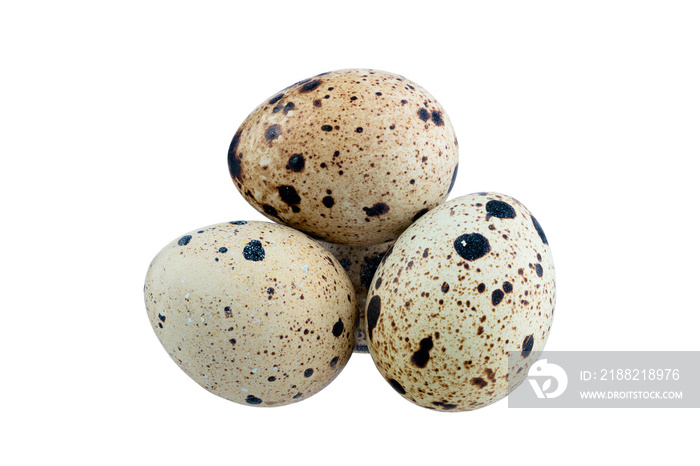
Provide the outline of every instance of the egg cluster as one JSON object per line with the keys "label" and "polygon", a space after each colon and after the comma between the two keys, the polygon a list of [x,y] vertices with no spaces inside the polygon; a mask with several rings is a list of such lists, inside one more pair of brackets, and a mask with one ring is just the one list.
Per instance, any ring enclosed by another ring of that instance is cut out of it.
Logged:
{"label": "egg cluster", "polygon": [[474,193],[444,202],[454,185],[458,167],[458,144],[448,115],[432,95],[404,77],[383,71],[353,69],[325,73],[299,82],[268,98],[247,117],[235,134],[228,152],[228,168],[235,187],[253,207],[275,223],[239,220],[201,228],[175,238],[156,255],[147,272],[144,292],[149,321],[170,357],[200,386],[233,402],[255,406],[280,406],[300,401],[318,392],[336,377],[354,352],[369,352],[379,372],[400,395],[419,406],[442,411],[463,411],[482,407],[499,400],[522,381],[545,344],[551,326],[555,302],[554,267],[547,237],[535,217],[515,198],[495,193]]}

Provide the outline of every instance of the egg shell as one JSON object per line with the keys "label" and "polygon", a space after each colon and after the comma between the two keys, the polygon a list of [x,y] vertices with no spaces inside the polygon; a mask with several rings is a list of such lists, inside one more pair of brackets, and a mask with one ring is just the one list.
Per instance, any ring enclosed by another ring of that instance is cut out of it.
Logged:
{"label": "egg shell", "polygon": [[231,143],[228,154],[229,171],[235,186],[252,206],[269,218],[328,242],[357,245],[377,244],[393,240],[418,217],[444,200],[450,191],[457,173],[458,155],[457,141],[450,120],[442,106],[425,89],[399,75],[375,70],[351,69],[325,73],[299,82],[273,95],[256,108],[239,127]]}
{"label": "egg shell", "polygon": [[[552,255],[548,241],[539,223],[523,205],[512,197],[495,193],[478,193],[451,200],[430,211],[402,234],[380,264],[369,291],[366,311],[369,348],[377,369],[398,393],[419,406],[444,411],[466,411],[486,406],[502,398],[525,378],[529,367],[544,347],[550,331],[555,305],[555,276]],[[517,351],[519,355],[510,367],[513,376],[509,385],[509,351]]]}
{"label": "egg shell", "polygon": [[348,274],[355,289],[358,312],[358,322],[355,337],[356,341],[354,351],[358,353],[369,353],[366,338],[366,329],[365,308],[367,292],[375,272],[387,250],[393,245],[393,241],[377,245],[357,246],[338,244],[319,241],[321,245],[334,255],[344,269]]}
{"label": "egg shell", "polygon": [[274,223],[239,221],[208,226],[179,237],[164,247],[149,265],[144,288],[145,302],[150,323],[167,352],[183,371],[205,389],[226,399],[250,406],[280,406],[303,400],[318,392],[333,380],[346,364],[352,354],[357,316],[355,296],[352,284],[337,260],[316,242],[298,231]]}

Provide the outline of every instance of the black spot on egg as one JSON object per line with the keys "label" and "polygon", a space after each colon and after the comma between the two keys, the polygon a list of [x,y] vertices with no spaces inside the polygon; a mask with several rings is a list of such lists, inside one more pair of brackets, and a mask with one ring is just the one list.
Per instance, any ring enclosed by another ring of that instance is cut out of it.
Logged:
{"label": "black spot on egg", "polygon": [[361,266],[360,275],[360,282],[363,287],[369,289],[373,277],[377,269],[381,262],[384,255],[379,253],[374,253],[373,255],[365,258]]}
{"label": "black spot on egg", "polygon": [[367,317],[367,328],[369,337],[371,340],[373,331],[378,321],[380,315],[381,309],[381,301],[380,296],[376,295],[371,298],[367,308],[366,319]]}
{"label": "black spot on egg", "polygon": [[344,325],[341,318],[334,325],[332,330],[332,334],[336,337],[338,337],[342,334],[344,329]]}
{"label": "black spot on egg", "polygon": [[334,198],[331,196],[325,196],[322,200],[323,205],[328,208],[329,208],[333,207],[334,203]]}
{"label": "black spot on egg", "polygon": [[390,210],[389,206],[384,203],[377,203],[370,207],[363,207],[363,211],[365,211],[368,217],[373,217],[378,216],[384,214]]}
{"label": "black spot on egg", "polygon": [[491,251],[489,240],[479,233],[472,233],[470,234],[465,234],[458,237],[454,242],[454,247],[458,254],[463,258],[470,261],[473,261],[482,257]]}
{"label": "black spot on egg", "polygon": [[269,376],[267,380],[271,382],[272,382],[276,381],[276,377],[274,376]]}
{"label": "black spot on egg", "polygon": [[260,241],[256,240],[251,240],[243,249],[243,255],[246,260],[253,261],[260,261],[264,260],[265,256],[265,251]]}
{"label": "black spot on egg", "polygon": [[491,216],[503,219],[510,219],[514,218],[516,214],[514,208],[506,202],[495,200],[491,200],[486,203],[486,210],[489,216]]}
{"label": "black spot on egg", "polygon": [[309,368],[304,371],[304,377],[307,378],[311,377],[313,375],[314,371],[312,368]]}
{"label": "black spot on egg", "polygon": [[178,245],[183,246],[187,245],[190,241],[192,238],[192,236],[190,235],[185,235],[178,240]]}
{"label": "black spot on egg", "polygon": [[267,127],[264,134],[266,139],[270,141],[271,141],[275,139],[280,135],[281,129],[279,125],[275,124]]}
{"label": "black spot on egg", "polygon": [[283,112],[286,116],[287,115],[289,111],[294,110],[295,106],[295,104],[291,102],[288,102],[285,106],[283,110]]}
{"label": "black spot on egg", "polygon": [[513,285],[509,282],[507,281],[503,283],[502,287],[504,292],[507,293],[511,293],[513,290]]}
{"label": "black spot on egg", "polygon": [[303,93],[309,92],[314,90],[320,85],[322,81],[320,80],[315,80],[308,82],[301,87],[300,92]]}
{"label": "black spot on egg", "polygon": [[323,125],[322,127],[321,125],[321,130],[326,132],[330,132],[333,129],[331,125]]}
{"label": "black spot on egg", "polygon": [[286,168],[291,170],[294,172],[299,172],[303,169],[305,165],[305,161],[304,157],[300,154],[293,154],[289,159]]}
{"label": "black spot on egg", "polygon": [[222,248],[219,248],[218,252],[221,253],[225,253],[229,250],[225,247],[220,247]]}
{"label": "black spot on egg", "polygon": [[297,399],[302,396],[302,393],[300,392],[298,393],[292,397],[294,398],[292,399]]}
{"label": "black spot on egg", "polygon": [[437,126],[442,126],[444,125],[444,121],[443,121],[441,112],[437,111],[433,111],[432,113],[432,117],[433,123]]}
{"label": "black spot on egg", "polygon": [[426,121],[430,118],[430,113],[424,108],[422,108],[417,112],[420,119],[425,122]]}
{"label": "black spot on egg", "polygon": [[311,79],[312,78],[308,78],[299,81],[291,85],[284,89],[289,89],[295,86],[298,86],[305,83],[309,82]]}
{"label": "black spot on egg", "polygon": [[158,317],[161,322],[165,322],[166,318],[166,317],[159,313],[158,316]]}
{"label": "black spot on egg", "polygon": [[272,206],[268,204],[264,204],[262,207],[264,212],[268,215],[279,219],[277,210]]}
{"label": "black spot on egg", "polygon": [[339,359],[339,357],[337,356],[330,361],[330,367],[334,367],[337,363]]}
{"label": "black spot on egg", "polygon": [[262,403],[262,400],[252,395],[248,395],[245,401],[249,404],[253,405],[257,405]]}
{"label": "black spot on egg", "polygon": [[533,348],[534,344],[534,337],[531,333],[531,335],[526,336],[522,344],[522,347],[521,354],[523,358],[528,357],[531,352]]}
{"label": "black spot on egg", "polygon": [[451,404],[446,402],[442,402],[436,401],[432,403],[434,404],[433,405],[440,407],[441,407],[445,410],[449,410],[457,408],[457,405],[455,404]]}
{"label": "black spot on egg", "polygon": [[544,232],[541,226],[534,216],[531,216],[532,221],[535,228],[542,241],[544,244],[548,244],[548,241]]}
{"label": "black spot on egg", "polygon": [[230,145],[228,153],[228,164],[230,175],[234,180],[240,180],[242,176],[242,169],[241,165],[242,161],[237,151],[240,140],[242,130],[240,128],[234,136]]}
{"label": "black spot on egg", "polygon": [[231,221],[230,224],[235,225],[245,225],[249,222],[245,221]]}
{"label": "black spot on egg", "polygon": [[399,382],[394,379],[389,379],[388,381],[392,388],[397,392],[402,395],[403,395],[407,394],[405,390]]}
{"label": "black spot on egg", "polygon": [[504,296],[504,292],[499,289],[497,289],[492,292],[492,294],[491,298],[493,306],[497,306],[502,300]]}
{"label": "black spot on egg", "polygon": [[281,93],[270,99],[268,103],[271,105],[273,105],[283,98],[285,94]]}
{"label": "black spot on egg", "polygon": [[450,288],[448,283],[446,282],[444,282],[441,287],[441,291],[444,293],[446,293],[448,292]]}
{"label": "black spot on egg", "polygon": [[423,339],[419,342],[419,350],[414,353],[411,358],[411,362],[416,366],[420,368],[425,368],[430,358],[429,352],[433,347],[432,335],[428,337]]}
{"label": "black spot on egg", "polygon": [[543,268],[541,264],[537,263],[535,266],[536,274],[540,277],[544,276],[543,275]]}
{"label": "black spot on egg", "polygon": [[363,128],[361,127],[357,127],[355,130],[355,132],[360,133],[364,132],[363,131]]}
{"label": "black spot on egg", "polygon": [[425,208],[416,213],[413,218],[412,221],[414,222],[416,221],[426,213],[430,210],[426,208]]}
{"label": "black spot on egg", "polygon": [[480,283],[477,287],[477,291],[480,293],[483,293],[485,291],[486,287],[484,283]]}
{"label": "black spot on egg", "polygon": [[278,191],[279,195],[283,202],[289,205],[294,205],[300,203],[301,199],[296,190],[293,186],[284,185],[278,187]]}

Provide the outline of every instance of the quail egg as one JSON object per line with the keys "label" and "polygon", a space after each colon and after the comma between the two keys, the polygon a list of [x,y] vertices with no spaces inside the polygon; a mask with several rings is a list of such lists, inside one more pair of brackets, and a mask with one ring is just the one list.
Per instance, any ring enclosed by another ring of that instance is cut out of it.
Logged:
{"label": "quail egg", "polygon": [[335,243],[357,245],[377,244],[393,240],[417,218],[446,199],[457,175],[458,145],[449,117],[437,100],[419,85],[397,74],[370,69],[348,69],[321,74],[299,82],[273,95],[261,104],[248,116],[235,133],[228,152],[228,167],[234,185],[251,205],[270,219],[302,231],[318,239]]}
{"label": "quail egg", "polygon": [[207,390],[226,399],[249,406],[280,406],[303,400],[318,392],[333,380],[348,362],[354,348],[357,311],[353,286],[339,262],[315,241],[294,229],[268,222],[236,221],[208,226],[183,235],[166,245],[154,258],[147,272],[144,290],[146,310],[152,327],[168,354],[186,374]]}
{"label": "quail egg", "polygon": [[[366,311],[369,349],[378,370],[389,384],[403,397],[420,406],[443,411],[463,411],[484,407],[501,399],[525,377],[528,369],[544,346],[549,334],[555,307],[555,276],[552,255],[548,240],[540,224],[527,208],[512,197],[495,193],[479,193],[453,199],[433,209],[406,230],[385,255],[375,274],[369,290]],[[510,351],[517,352],[517,360],[509,365]]]}

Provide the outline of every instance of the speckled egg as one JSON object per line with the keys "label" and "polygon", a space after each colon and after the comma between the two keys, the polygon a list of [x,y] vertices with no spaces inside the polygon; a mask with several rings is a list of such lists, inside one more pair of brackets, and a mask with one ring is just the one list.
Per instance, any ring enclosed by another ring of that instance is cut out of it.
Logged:
{"label": "speckled egg", "polygon": [[375,272],[387,250],[393,245],[393,241],[377,245],[363,246],[357,246],[329,243],[320,241],[319,243],[333,254],[348,274],[355,289],[358,312],[358,322],[355,336],[356,340],[354,352],[365,353],[369,352],[366,340],[366,329],[365,308],[367,292]]}
{"label": "speckled egg", "polygon": [[338,261],[314,240],[293,229],[273,223],[236,221],[209,226],[186,234],[166,245],[153,260],[147,272],[144,291],[146,308],[151,325],[167,352],[185,373],[210,392],[237,403],[255,406],[280,406],[306,399],[321,390],[337,376],[352,355],[357,316],[355,296],[352,284]]}
{"label": "speckled egg", "polygon": [[228,166],[234,184],[249,203],[269,218],[328,242],[357,245],[377,244],[393,240],[417,218],[446,199],[457,173],[458,155],[457,141],[448,116],[436,99],[420,86],[399,75],[375,70],[351,69],[325,73],[299,82],[273,95],[254,110],[241,125],[234,136],[228,152]]}
{"label": "speckled egg", "polygon": [[[493,193],[478,193],[454,199],[431,210],[402,234],[380,264],[369,290],[366,310],[369,348],[377,368],[391,386],[405,398],[420,406],[436,410],[461,411],[484,407],[504,397],[525,378],[528,369],[545,345],[552,321],[555,303],[555,276],[551,250],[542,227],[528,209],[512,197]],[[508,360],[510,351],[517,352],[516,359]]]}

